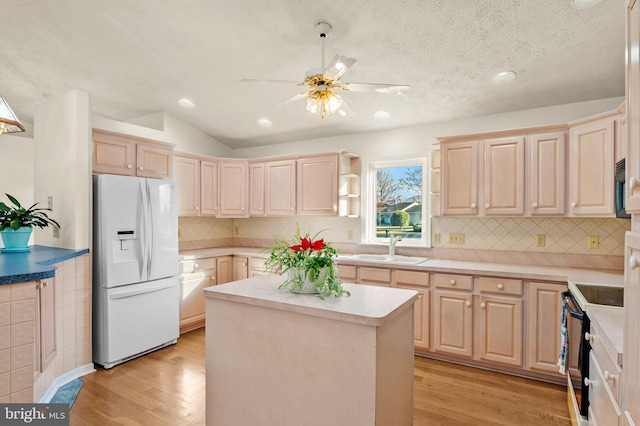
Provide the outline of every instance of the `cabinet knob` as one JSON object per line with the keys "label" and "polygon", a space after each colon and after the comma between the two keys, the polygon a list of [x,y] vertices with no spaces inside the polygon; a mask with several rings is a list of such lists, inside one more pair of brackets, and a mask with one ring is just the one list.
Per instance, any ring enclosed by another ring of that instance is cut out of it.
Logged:
{"label": "cabinet knob", "polygon": [[531,208],[536,208],[538,207],[538,203],[534,202],[533,202],[531,206],[533,207]]}
{"label": "cabinet knob", "polygon": [[239,209],[242,211],[244,211],[244,206],[243,206]]}
{"label": "cabinet knob", "polygon": [[607,381],[614,381],[616,380],[618,376],[610,373],[609,372],[605,370],[604,375],[604,379]]}
{"label": "cabinet knob", "polygon": [[502,283],[498,283],[500,284],[497,284],[497,288],[500,290],[501,290],[505,287],[504,286]]}
{"label": "cabinet knob", "polygon": [[629,265],[630,269],[634,269],[638,268],[639,265],[640,267],[640,263],[632,254],[629,259]]}
{"label": "cabinet knob", "polygon": [[144,169],[143,166],[139,166],[138,170],[139,169],[141,171],[145,170]]}
{"label": "cabinet knob", "polygon": [[574,201],[570,203],[571,207],[576,207],[577,203]]}
{"label": "cabinet knob", "polygon": [[589,332],[585,332],[585,339],[586,341],[590,341],[594,338],[593,337]]}
{"label": "cabinet knob", "polygon": [[198,263],[194,264],[194,268],[198,268],[200,266],[197,264]]}
{"label": "cabinet knob", "polygon": [[127,167],[128,169],[132,169],[132,165],[130,164],[128,164]]}
{"label": "cabinet knob", "polygon": [[471,301],[466,301],[466,306],[471,306]]}
{"label": "cabinet knob", "polygon": [[455,285],[456,283],[457,282],[453,279],[452,279],[449,281],[450,285]]}
{"label": "cabinet knob", "polygon": [[195,206],[195,209],[198,210],[199,210],[199,206]]}
{"label": "cabinet knob", "polygon": [[471,208],[476,208],[476,203],[472,203],[471,206]]}
{"label": "cabinet knob", "polygon": [[[484,309],[485,307],[486,309],[486,303],[484,302],[483,301],[480,305],[480,307]],[[467,303],[469,303],[468,301]]]}
{"label": "cabinet knob", "polygon": [[587,387],[595,383],[595,381],[588,379],[590,378],[585,377],[584,380],[584,385]]}
{"label": "cabinet knob", "polygon": [[488,203],[486,204],[485,205],[486,210],[487,209],[490,208],[490,204]]}
{"label": "cabinet knob", "polygon": [[293,205],[292,207],[291,205],[290,210],[293,211],[294,209]]}
{"label": "cabinet knob", "polygon": [[262,210],[262,206],[258,206],[260,207],[257,209],[261,211]]}
{"label": "cabinet knob", "polygon": [[640,180],[632,176],[629,179],[629,187],[632,191],[639,186],[640,186]]}

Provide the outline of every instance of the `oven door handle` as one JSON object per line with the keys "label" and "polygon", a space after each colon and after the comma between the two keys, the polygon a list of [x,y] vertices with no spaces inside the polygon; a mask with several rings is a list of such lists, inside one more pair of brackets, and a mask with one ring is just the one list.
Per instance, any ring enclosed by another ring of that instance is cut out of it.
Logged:
{"label": "oven door handle", "polygon": [[572,305],[574,307],[579,306],[573,295],[570,291],[567,291],[562,293],[563,298],[567,301],[566,308],[570,315],[570,316],[579,320],[583,320],[584,316],[584,312],[578,308],[579,309],[572,309]]}

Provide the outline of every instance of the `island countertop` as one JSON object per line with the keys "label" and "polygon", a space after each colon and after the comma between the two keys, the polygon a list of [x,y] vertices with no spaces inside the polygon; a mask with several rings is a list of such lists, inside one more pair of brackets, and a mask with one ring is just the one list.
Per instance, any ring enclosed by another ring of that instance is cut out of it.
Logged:
{"label": "island countertop", "polygon": [[219,299],[292,312],[313,316],[371,326],[381,326],[389,321],[409,304],[414,303],[418,296],[417,291],[395,288],[372,286],[366,286],[344,283],[343,287],[350,292],[350,296],[320,298],[316,295],[310,294],[293,294],[278,288],[286,277],[277,275],[265,275],[210,287],[203,289],[205,297]]}
{"label": "island countertop", "polygon": [[53,265],[88,253],[88,249],[82,249],[78,250],[34,245],[29,252],[3,253],[0,254],[0,284],[7,284],[45,279],[54,277],[56,268]]}

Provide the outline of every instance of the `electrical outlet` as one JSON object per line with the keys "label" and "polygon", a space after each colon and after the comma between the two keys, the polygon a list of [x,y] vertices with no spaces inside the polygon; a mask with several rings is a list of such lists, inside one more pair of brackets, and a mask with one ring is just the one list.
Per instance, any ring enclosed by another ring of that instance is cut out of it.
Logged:
{"label": "electrical outlet", "polygon": [[58,228],[53,228],[53,237],[55,238],[59,238],[60,236],[60,229]]}
{"label": "electrical outlet", "polygon": [[588,245],[589,249],[595,249],[599,248],[599,237],[597,236],[589,236],[588,239]]}
{"label": "electrical outlet", "polygon": [[353,230],[349,229],[347,232],[347,236],[348,240],[353,240]]}
{"label": "electrical outlet", "polygon": [[546,235],[544,234],[537,234],[536,237],[536,246],[539,247],[544,247],[546,243]]}
{"label": "electrical outlet", "polygon": [[465,234],[463,233],[449,233],[449,244],[457,244],[462,245],[464,244]]}
{"label": "electrical outlet", "polygon": [[440,243],[441,241],[441,234],[439,233],[435,233],[433,237],[434,243]]}

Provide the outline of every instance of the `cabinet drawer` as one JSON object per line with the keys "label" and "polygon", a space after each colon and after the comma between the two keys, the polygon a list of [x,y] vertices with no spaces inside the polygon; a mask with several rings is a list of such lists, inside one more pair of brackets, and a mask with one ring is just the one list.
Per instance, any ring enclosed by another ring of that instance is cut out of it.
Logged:
{"label": "cabinet drawer", "polygon": [[479,291],[482,293],[490,293],[514,295],[522,296],[523,285],[522,281],[523,280],[481,277],[479,280]]}
{"label": "cabinet drawer", "polygon": [[216,264],[216,258],[200,258],[202,259],[185,260],[181,261],[181,273],[190,273],[203,271],[211,269],[215,270]]}
{"label": "cabinet drawer", "polygon": [[594,355],[594,352],[590,352],[589,377],[590,382],[589,387],[590,416],[591,415],[590,419],[594,425],[617,425],[621,414],[622,414],[617,402],[613,400],[607,387],[607,382],[604,377],[604,374]]}
{"label": "cabinet drawer", "polygon": [[436,273],[434,276],[434,281],[435,287],[440,288],[456,289],[465,290],[473,290],[473,280],[471,276],[460,275],[446,274],[442,274]]}
{"label": "cabinet drawer", "polygon": [[361,267],[360,270],[360,282],[363,284],[379,284],[390,285],[391,281],[391,271],[388,269]]}
{"label": "cabinet drawer", "polygon": [[417,285],[425,287],[429,287],[429,273],[425,272],[412,271],[400,270],[395,271],[396,277],[395,281],[397,285]]}
{"label": "cabinet drawer", "polygon": [[251,257],[249,261],[250,268],[253,269],[262,269],[266,266],[264,266],[267,259],[265,258],[255,257]]}
{"label": "cabinet drawer", "polygon": [[355,282],[357,275],[356,273],[357,269],[355,266],[338,265],[337,268],[337,273],[338,277],[344,280],[351,282]]}
{"label": "cabinet drawer", "polygon": [[620,382],[621,378],[621,369],[609,353],[604,344],[602,337],[592,323],[590,331],[591,337],[589,340],[592,348],[592,354],[597,361],[601,370],[605,385],[610,391],[617,404],[620,404],[621,392],[621,386]]}

